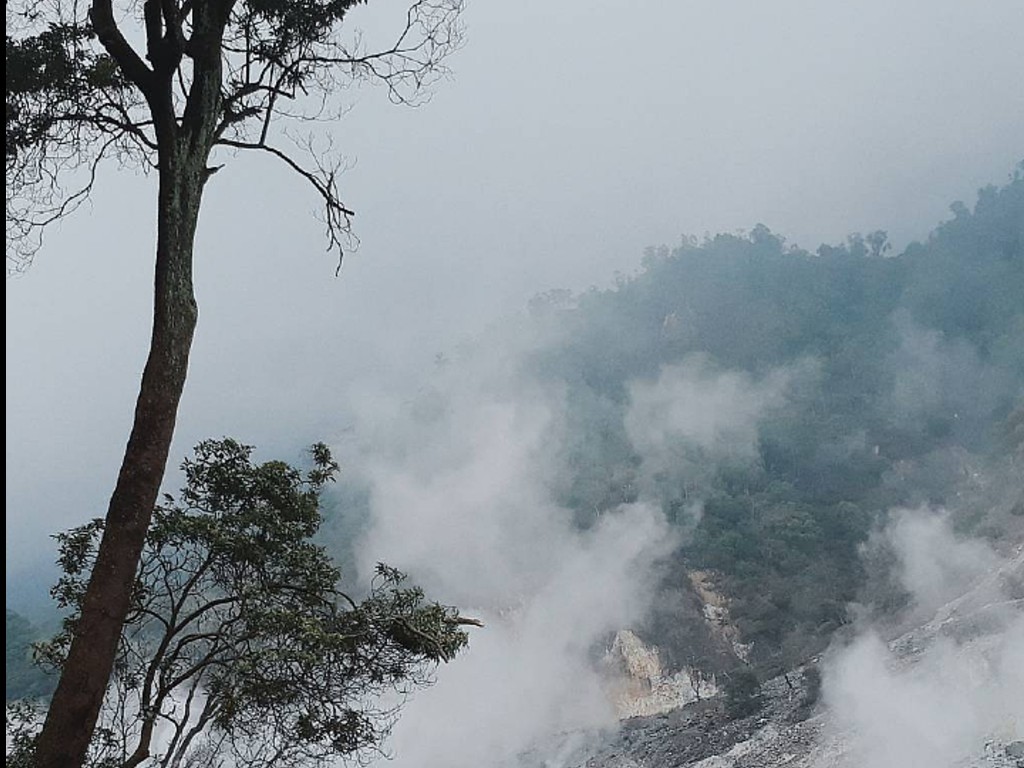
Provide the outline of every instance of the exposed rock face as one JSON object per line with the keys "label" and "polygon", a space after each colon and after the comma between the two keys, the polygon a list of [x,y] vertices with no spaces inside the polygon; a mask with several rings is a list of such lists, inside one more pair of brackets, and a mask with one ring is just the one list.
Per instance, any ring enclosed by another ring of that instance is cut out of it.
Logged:
{"label": "exposed rock face", "polygon": [[745,662],[749,661],[750,645],[741,642],[741,634],[730,618],[728,598],[716,590],[712,574],[705,571],[695,570],[688,573],[689,580],[694,590],[703,602],[703,614],[714,634],[728,645],[739,659]]}
{"label": "exposed rock face", "polygon": [[684,767],[719,768],[770,768],[774,766],[802,765],[811,768],[811,763],[792,763],[796,756],[808,753],[820,730],[820,723],[814,720],[801,722],[803,690],[795,682],[793,688],[781,678],[764,684],[764,707],[756,714],[738,721],[727,718],[720,698],[697,702],[651,717],[639,717],[624,721],[619,731],[585,757],[567,765],[573,768],[680,768]]}
{"label": "exposed rock face", "polygon": [[670,674],[663,668],[658,649],[647,645],[633,632],[627,629],[617,633],[604,661],[610,670],[609,694],[621,719],[659,714],[685,705],[690,702],[711,697],[718,692],[713,678],[707,678],[697,670],[689,668]]}
{"label": "exposed rock face", "polygon": [[[867,762],[857,746],[863,739],[823,704],[811,708],[804,677],[797,670],[762,684],[763,706],[757,713],[743,719],[729,720],[720,697],[699,701],[670,685],[674,677],[665,676],[657,650],[646,645],[632,632],[620,632],[610,654],[630,682],[621,712],[642,715],[625,719],[616,733],[604,735],[556,765],[564,768],[934,768],[927,752],[910,739],[910,758],[896,761],[876,755]],[[1024,551],[1018,548],[1002,567],[976,583],[969,592],[941,607],[929,621],[888,643],[893,675],[912,674],[928,663],[930,648],[943,647],[969,675],[979,675],[980,684],[1006,687],[996,655],[1005,651],[1008,627],[1019,627],[1024,608],[1019,586],[1024,580]],[[1024,687],[1018,699],[1014,686],[1022,670],[1011,669],[1010,705],[1004,704],[974,732],[958,759],[944,754],[944,765],[953,768],[1024,768]],[[694,583],[706,605],[719,606],[699,574]],[[686,702],[683,706],[659,709],[673,700]],[[933,731],[938,743],[943,734]],[[964,680],[965,693],[971,681]]]}

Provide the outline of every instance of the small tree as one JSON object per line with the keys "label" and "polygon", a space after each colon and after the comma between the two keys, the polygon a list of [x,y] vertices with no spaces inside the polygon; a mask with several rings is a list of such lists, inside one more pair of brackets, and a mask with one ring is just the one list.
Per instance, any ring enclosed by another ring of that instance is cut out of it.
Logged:
{"label": "small tree", "polygon": [[694,696],[695,701],[699,702],[702,701],[704,693],[711,682],[712,678],[704,668],[706,661],[692,654],[688,659],[687,663],[686,672],[689,685]]}
{"label": "small tree", "polygon": [[[243,765],[258,768],[320,764],[339,756],[361,757],[380,748],[402,694],[427,681],[432,664],[451,659],[467,640],[456,610],[427,602],[419,588],[403,586],[403,574],[380,564],[369,593],[358,602],[338,589],[339,573],[324,549],[311,540],[320,526],[319,497],[337,469],[325,445],[313,446],[313,468],[304,475],[284,462],[252,463],[251,448],[228,439],[202,442],[184,464],[185,486],[178,502],[168,496],[155,510],[111,682],[89,754],[88,765],[120,768]],[[62,574],[52,594],[70,613],[58,638],[40,648],[46,661],[60,667],[66,658],[104,522],[99,520],[57,536]]]}
{"label": "small tree", "polygon": [[742,668],[729,674],[724,687],[726,712],[729,717],[735,719],[749,716],[759,711],[763,704],[760,682],[755,672],[749,668]]}

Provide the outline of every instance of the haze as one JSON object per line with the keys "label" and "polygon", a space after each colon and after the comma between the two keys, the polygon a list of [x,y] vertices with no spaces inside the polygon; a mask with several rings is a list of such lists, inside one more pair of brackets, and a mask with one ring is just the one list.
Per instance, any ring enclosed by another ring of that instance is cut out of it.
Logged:
{"label": "haze", "polygon": [[[637,268],[644,246],[677,243],[681,235],[749,228],[759,221],[805,247],[842,240],[849,231],[887,229],[897,247],[928,232],[953,198],[972,199],[978,185],[1003,180],[1024,153],[1023,6],[1015,0],[971,4],[945,0],[892,3],[733,2],[729,3],[471,3],[466,11],[467,45],[450,63],[455,77],[435,87],[433,101],[416,110],[392,107],[380,92],[352,91],[350,115],[328,130],[355,162],[344,184],[362,246],[346,258],[339,280],[310,212],[316,203],[297,180],[271,164],[231,159],[212,184],[200,227],[197,267],[201,320],[175,448],[175,462],[201,437],[229,434],[259,445],[264,452],[293,452],[314,439],[333,439],[347,427],[352,387],[412,388],[434,359],[547,288],[604,285]],[[148,337],[154,197],[152,180],[110,171],[90,207],[51,233],[31,270],[7,283],[7,567],[9,604],[16,608],[41,596],[52,554],[48,534],[104,513],[128,429]],[[351,18],[374,33],[389,22],[372,7]]]}

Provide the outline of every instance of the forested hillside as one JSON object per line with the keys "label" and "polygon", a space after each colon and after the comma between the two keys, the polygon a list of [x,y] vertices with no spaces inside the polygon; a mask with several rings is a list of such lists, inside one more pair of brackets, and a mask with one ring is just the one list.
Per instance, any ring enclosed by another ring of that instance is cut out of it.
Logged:
{"label": "forested hillside", "polygon": [[731,614],[760,667],[792,663],[821,649],[833,631],[848,620],[848,605],[858,600],[889,614],[902,606],[903,596],[888,583],[885,552],[863,547],[890,508],[924,504],[949,507],[960,527],[993,537],[1022,519],[1020,448],[1024,378],[1024,180],[1019,173],[1006,186],[983,188],[972,211],[960,203],[927,240],[893,254],[883,232],[851,236],[846,243],[807,253],[760,225],[745,235],[724,235],[648,250],[642,270],[608,290],[573,296],[562,290],[539,296],[531,306],[539,321],[561,328],[561,340],[534,355],[534,366],[546,380],[567,386],[570,434],[562,499],[584,527],[618,504],[654,497],[683,535],[683,546],[667,577],[649,635],[678,654],[693,655],[694,636],[680,621],[688,600],[687,574],[704,573],[731,599]]}
{"label": "forested hillside", "polygon": [[[822,650],[857,602],[877,616],[896,616],[908,606],[884,542],[874,535],[894,508],[922,506],[949,509],[959,529],[994,540],[1021,538],[1024,525],[1024,176],[981,191],[973,210],[959,204],[929,238],[895,254],[880,231],[808,253],[765,228],[648,250],[641,270],[607,290],[547,292],[530,302],[528,341],[508,350],[505,328],[482,334],[474,344],[438,361],[438,370],[460,386],[425,384],[400,417],[405,425],[381,444],[358,441],[362,460],[387,448],[404,459],[421,452],[425,440],[450,441],[463,462],[464,434],[437,432],[458,399],[473,398],[473,358],[517,356],[516,375],[561,393],[555,468],[543,481],[558,507],[571,511],[576,530],[590,529],[623,504],[645,502],[663,510],[679,543],[660,570],[660,586],[640,636],[658,645],[670,666],[722,670],[736,664],[739,647],[762,676],[800,662]],[[329,499],[327,539],[352,576],[371,516],[371,484],[383,482],[350,459],[338,489]],[[36,632],[9,610],[7,697],[46,694],[49,683],[29,669],[27,644]],[[726,601],[730,623],[740,635],[718,632],[706,622],[708,600]]]}

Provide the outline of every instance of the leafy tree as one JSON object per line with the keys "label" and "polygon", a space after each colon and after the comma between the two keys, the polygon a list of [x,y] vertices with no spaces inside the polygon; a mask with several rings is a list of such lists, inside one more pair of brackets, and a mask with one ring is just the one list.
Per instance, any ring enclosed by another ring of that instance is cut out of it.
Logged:
{"label": "leafy tree", "polygon": [[154,310],[151,344],[140,387],[132,429],[107,513],[91,581],[81,603],[81,615],[40,742],[39,765],[60,768],[81,764],[109,678],[147,530],[166,465],[198,314],[193,288],[193,246],[204,190],[219,165],[210,165],[213,154],[253,151],[279,160],[310,184],[321,200],[328,241],[341,255],[352,212],[342,201],[338,185],[339,163],[305,131],[317,119],[330,119],[337,111],[330,97],[340,87],[359,79],[383,84],[394,102],[416,101],[423,87],[441,72],[444,57],[459,45],[461,0],[414,0],[392,44],[368,51],[356,34],[348,43],[342,33],[343,21],[360,0],[161,0],[49,4],[33,0],[11,0],[6,5],[6,209],[9,269],[20,269],[32,259],[43,227],[73,210],[88,196],[103,160],[155,171],[158,183]]}
{"label": "leafy tree", "polygon": [[731,673],[726,680],[724,687],[726,713],[731,718],[736,719],[749,716],[759,711],[763,705],[763,699],[761,693],[761,685],[757,675],[751,668],[741,668]]}
{"label": "leafy tree", "polygon": [[[121,637],[114,672],[87,764],[118,767],[203,765],[292,766],[325,763],[338,756],[358,756],[379,748],[402,694],[427,681],[432,664],[451,659],[467,640],[456,610],[427,602],[420,589],[403,585],[404,575],[381,564],[369,593],[359,601],[339,590],[339,572],[324,549],[311,541],[321,524],[320,491],[337,470],[325,445],[312,447],[313,468],[304,474],[284,462],[253,463],[249,447],[228,439],[202,442],[183,466],[186,484],[178,500],[168,497],[156,508]],[[98,520],[59,535],[59,563],[64,573],[52,591],[59,604],[71,611],[57,639],[39,647],[45,661],[62,667],[75,632],[104,521]]]}

